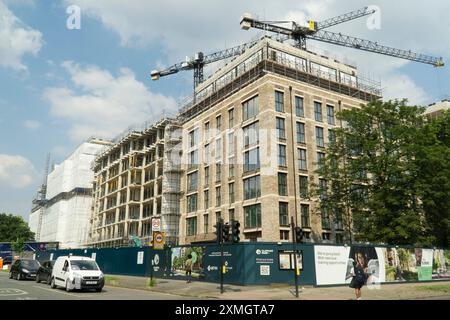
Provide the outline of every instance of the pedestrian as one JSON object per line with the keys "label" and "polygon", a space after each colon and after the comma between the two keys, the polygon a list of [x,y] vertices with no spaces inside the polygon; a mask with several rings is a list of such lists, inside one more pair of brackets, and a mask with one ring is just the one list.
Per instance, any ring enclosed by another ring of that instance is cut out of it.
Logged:
{"label": "pedestrian", "polygon": [[362,298],[361,288],[363,287],[367,280],[367,275],[368,269],[366,264],[366,260],[361,252],[356,253],[356,264],[354,265],[353,272],[353,277],[349,286],[355,289],[356,300],[361,300]]}
{"label": "pedestrian", "polygon": [[186,275],[188,278],[187,283],[189,283],[191,282],[192,270],[192,255],[190,254],[189,253],[188,258],[185,263],[185,267]]}

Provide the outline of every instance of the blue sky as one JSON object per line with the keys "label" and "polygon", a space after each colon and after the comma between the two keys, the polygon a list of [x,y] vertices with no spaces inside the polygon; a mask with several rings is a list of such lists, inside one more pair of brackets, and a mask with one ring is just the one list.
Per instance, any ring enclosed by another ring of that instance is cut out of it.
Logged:
{"label": "blue sky", "polygon": [[[443,57],[450,64],[450,20],[448,16],[450,5],[443,1],[405,1],[361,1],[357,0],[273,1],[266,0],[230,1],[170,0],[162,1],[76,0],[70,1],[0,0],[0,212],[8,212],[28,217],[32,198],[42,180],[42,173],[47,153],[51,153],[53,162],[60,163],[82,141],[92,135],[112,137],[130,125],[152,119],[157,120],[163,114],[173,114],[177,109],[177,101],[192,93],[192,73],[186,72],[155,82],[150,81],[149,74],[152,69],[172,65],[200,50],[209,53],[245,42],[257,35],[257,31],[242,31],[239,27],[240,16],[246,11],[267,20],[299,20],[306,17],[320,20],[369,5],[376,5],[380,7],[381,29],[369,30],[364,19],[333,28],[344,33],[373,40],[383,44]],[[386,98],[409,98],[413,103],[428,104],[450,95],[450,73],[448,67],[437,69],[430,66],[312,42],[310,48],[354,62],[363,73],[371,74],[382,81]],[[73,3],[81,8],[81,30],[66,29],[66,8]]]}

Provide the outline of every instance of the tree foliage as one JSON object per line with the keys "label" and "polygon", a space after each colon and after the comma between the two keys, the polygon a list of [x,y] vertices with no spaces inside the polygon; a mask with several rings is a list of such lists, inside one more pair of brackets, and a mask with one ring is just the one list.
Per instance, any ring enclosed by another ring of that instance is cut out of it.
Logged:
{"label": "tree foliage", "polygon": [[324,210],[336,221],[342,221],[346,241],[399,244],[415,244],[448,246],[450,215],[450,136],[449,115],[435,120],[430,120],[422,116],[424,109],[420,107],[407,105],[406,100],[385,102],[376,101],[363,106],[340,112],[337,116],[343,126],[334,130],[334,142],[330,143],[324,160],[317,173],[327,182],[326,192],[316,185],[313,189],[320,200],[320,208],[323,215]]}
{"label": "tree foliage", "polygon": [[8,242],[17,241],[17,239],[21,239],[24,241],[34,241],[34,233],[30,231],[29,227],[22,217],[10,214],[2,213],[0,216],[0,242]]}

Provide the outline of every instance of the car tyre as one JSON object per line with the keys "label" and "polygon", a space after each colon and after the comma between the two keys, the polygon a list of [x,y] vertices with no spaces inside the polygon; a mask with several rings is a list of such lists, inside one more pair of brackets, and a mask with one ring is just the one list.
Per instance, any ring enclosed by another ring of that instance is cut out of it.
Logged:
{"label": "car tyre", "polygon": [[18,281],[21,281],[22,279],[21,273],[19,272],[18,271],[16,278]]}
{"label": "car tyre", "polygon": [[39,283],[40,283],[40,278],[38,273],[36,276],[36,282]]}
{"label": "car tyre", "polygon": [[65,285],[66,292],[71,292],[72,290],[71,288],[70,290],[69,281],[70,280],[66,280],[66,287]]}
{"label": "car tyre", "polygon": [[51,284],[51,280],[52,280],[50,275],[49,275],[46,280],[46,284]]}
{"label": "car tyre", "polygon": [[50,284],[51,288],[54,289],[56,288],[55,280],[56,279],[52,278]]}
{"label": "car tyre", "polygon": [[9,274],[9,279],[13,279],[13,275],[11,271]]}
{"label": "car tyre", "polygon": [[97,291],[95,292],[102,292],[103,287],[102,289],[102,287],[94,289]]}

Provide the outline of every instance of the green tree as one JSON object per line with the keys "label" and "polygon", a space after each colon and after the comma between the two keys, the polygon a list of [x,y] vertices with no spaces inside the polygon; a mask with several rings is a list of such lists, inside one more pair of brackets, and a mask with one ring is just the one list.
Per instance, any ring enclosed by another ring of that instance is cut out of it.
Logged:
{"label": "green tree", "polygon": [[22,239],[25,241],[34,241],[34,233],[30,231],[29,227],[22,217],[10,214],[2,213],[0,216],[0,242],[10,242],[15,241],[18,239]]}
{"label": "green tree", "polygon": [[416,182],[422,194],[421,198],[426,218],[430,226],[431,232],[434,238],[434,244],[439,247],[448,248],[450,244],[450,112],[446,112],[443,116],[433,120],[429,119],[427,123],[422,129],[417,141],[417,155],[416,160],[418,168],[418,176]]}
{"label": "green tree", "polygon": [[25,240],[21,238],[19,238],[15,241],[11,242],[11,246],[12,250],[15,254],[21,255],[23,253],[25,246]]}
{"label": "green tree", "polygon": [[430,244],[429,229],[419,198],[421,194],[417,180],[419,168],[414,160],[417,156],[417,138],[421,132],[424,122],[422,115],[424,109],[406,105],[406,100],[386,102],[375,101],[357,108],[342,111],[337,116],[343,126],[335,131],[335,142],[330,145],[326,158],[318,171],[319,175],[327,181],[327,196],[320,196],[323,192],[320,187],[315,189],[320,199],[320,209],[326,209],[336,221],[337,213],[345,212],[347,233],[353,235],[356,241],[377,243],[412,244]]}

